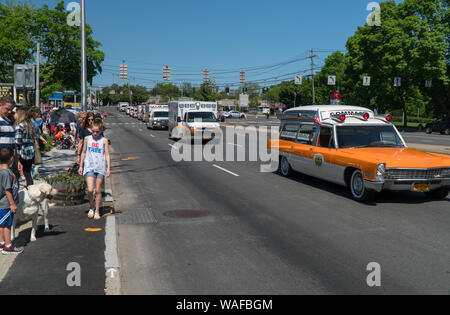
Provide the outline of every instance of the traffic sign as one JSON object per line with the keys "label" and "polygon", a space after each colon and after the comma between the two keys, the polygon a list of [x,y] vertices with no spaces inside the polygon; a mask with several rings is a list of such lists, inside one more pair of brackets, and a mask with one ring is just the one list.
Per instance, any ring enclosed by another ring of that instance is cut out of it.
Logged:
{"label": "traffic sign", "polygon": [[365,76],[363,79],[363,86],[370,86],[371,81],[371,77],[369,76]]}
{"label": "traffic sign", "polygon": [[16,88],[22,88],[24,87],[30,89],[34,89],[35,87],[35,73],[34,66],[32,65],[21,65],[17,64],[15,65],[14,66],[14,84]]}
{"label": "traffic sign", "polygon": [[296,75],[294,79],[295,86],[296,85],[302,85],[302,76],[300,75]]}
{"label": "traffic sign", "polygon": [[241,69],[239,77],[240,78],[240,82],[241,84],[245,83],[246,79],[246,73],[243,69],[242,71]]}
{"label": "traffic sign", "polygon": [[328,78],[328,85],[336,85],[336,76],[334,75],[329,75]]}
{"label": "traffic sign", "polygon": [[425,83],[425,87],[430,88],[432,87],[432,80],[426,80]]}
{"label": "traffic sign", "polygon": [[162,70],[163,72],[163,81],[169,82],[170,80],[171,82],[171,68],[168,66],[164,66]]}
{"label": "traffic sign", "polygon": [[401,78],[399,77],[395,77],[394,80],[394,87],[400,87],[401,85]]}
{"label": "traffic sign", "polygon": [[120,79],[124,79],[127,80],[128,78],[128,64],[120,64],[119,69],[119,77]]}

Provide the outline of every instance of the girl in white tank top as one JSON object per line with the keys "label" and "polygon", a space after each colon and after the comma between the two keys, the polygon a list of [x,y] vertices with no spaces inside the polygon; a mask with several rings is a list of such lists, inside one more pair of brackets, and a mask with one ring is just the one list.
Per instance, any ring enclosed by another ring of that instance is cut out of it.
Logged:
{"label": "girl in white tank top", "polygon": [[[110,160],[108,140],[102,136],[103,128],[101,123],[94,122],[91,129],[92,135],[84,138],[83,150],[80,161],[79,174],[85,176],[88,189],[88,193],[90,204],[90,209],[88,215],[89,218],[93,218],[96,220],[100,220],[100,215],[99,211],[102,197],[101,191],[101,187],[104,178],[110,176]],[[95,197],[94,194],[94,186],[95,188]]]}

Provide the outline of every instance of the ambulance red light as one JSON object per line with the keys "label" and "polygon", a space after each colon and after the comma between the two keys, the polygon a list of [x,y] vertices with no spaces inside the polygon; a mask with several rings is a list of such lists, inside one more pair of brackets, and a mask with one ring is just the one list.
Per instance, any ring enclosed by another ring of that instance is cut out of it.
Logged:
{"label": "ambulance red light", "polygon": [[346,115],[343,114],[339,116],[339,120],[343,122],[344,121],[346,120]]}
{"label": "ambulance red light", "polygon": [[364,120],[368,120],[370,116],[369,113],[364,113],[363,118]]}
{"label": "ambulance red light", "polygon": [[387,115],[386,118],[386,120],[390,122],[392,119],[392,115]]}

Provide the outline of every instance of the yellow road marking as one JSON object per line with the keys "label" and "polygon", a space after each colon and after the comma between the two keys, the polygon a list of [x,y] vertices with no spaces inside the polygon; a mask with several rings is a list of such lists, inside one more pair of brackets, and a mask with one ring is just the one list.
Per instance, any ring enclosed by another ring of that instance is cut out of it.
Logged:
{"label": "yellow road marking", "polygon": [[98,232],[103,230],[100,228],[86,228],[85,231],[90,232]]}

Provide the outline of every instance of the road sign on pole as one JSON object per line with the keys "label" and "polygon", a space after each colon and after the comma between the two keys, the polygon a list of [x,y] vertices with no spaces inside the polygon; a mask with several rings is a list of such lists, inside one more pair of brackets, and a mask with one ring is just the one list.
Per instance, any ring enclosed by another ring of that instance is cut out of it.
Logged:
{"label": "road sign on pole", "polygon": [[122,63],[124,64],[120,64],[119,69],[119,78],[122,79],[128,80],[128,64]]}
{"label": "road sign on pole", "polygon": [[245,83],[246,79],[246,73],[243,69],[242,71],[241,69],[239,77],[240,78],[240,82],[241,84]]}
{"label": "road sign on pole", "polygon": [[400,87],[401,85],[401,78],[399,77],[395,77],[394,80],[394,87]]}
{"label": "road sign on pole", "polygon": [[204,69],[203,72],[203,83],[206,84],[210,83],[210,73],[208,69]]}
{"label": "road sign on pole", "polygon": [[369,76],[364,76],[363,81],[363,86],[370,86],[371,81],[371,77]]}
{"label": "road sign on pole", "polygon": [[34,66],[30,65],[14,65],[14,84],[16,88],[23,88],[34,89],[35,87],[35,73]]}
{"label": "road sign on pole", "polygon": [[431,80],[426,80],[425,83],[425,87],[430,88],[432,87],[432,80],[430,79]]}
{"label": "road sign on pole", "polygon": [[332,86],[336,85],[336,76],[334,75],[329,75],[328,78],[328,85],[334,85]]}
{"label": "road sign on pole", "polygon": [[295,83],[295,85],[302,85],[302,76],[300,75],[296,75],[294,79]]}
{"label": "road sign on pole", "polygon": [[171,68],[168,66],[164,66],[162,70],[163,72],[163,80],[167,82],[170,82],[171,80]]}

